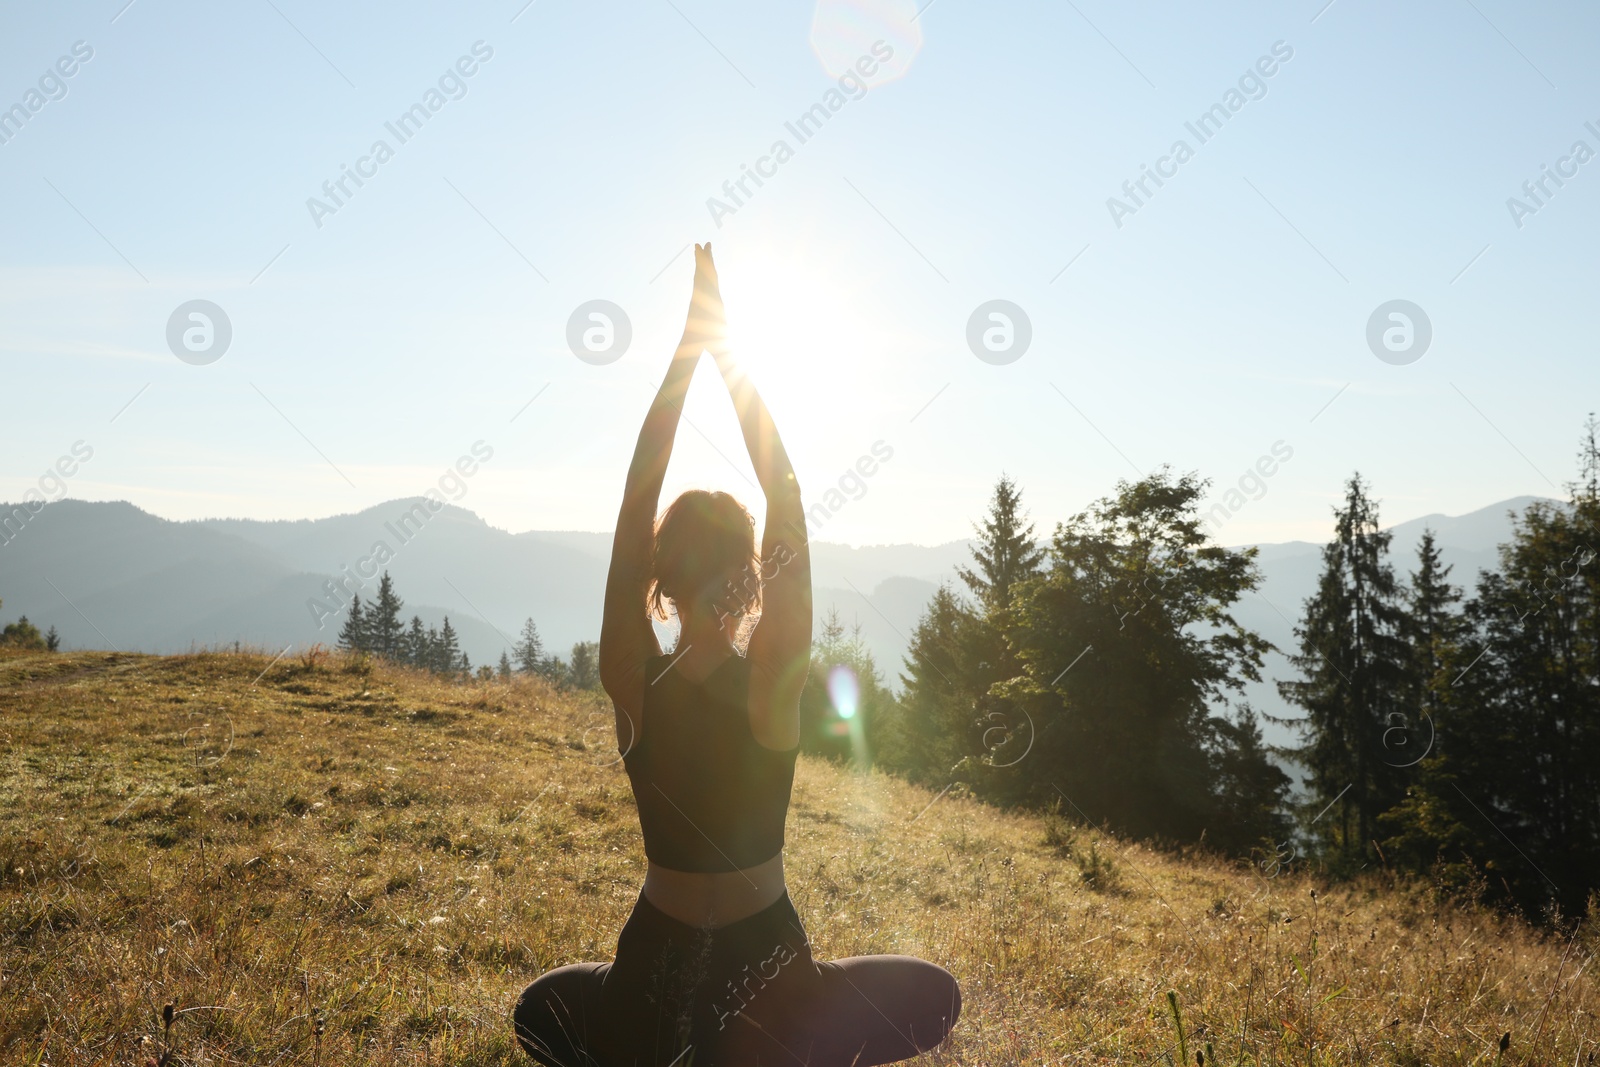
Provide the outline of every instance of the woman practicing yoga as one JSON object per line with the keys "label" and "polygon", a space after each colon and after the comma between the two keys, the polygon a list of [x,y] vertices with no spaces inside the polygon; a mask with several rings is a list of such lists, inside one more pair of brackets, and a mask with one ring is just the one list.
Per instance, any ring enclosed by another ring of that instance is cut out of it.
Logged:
{"label": "woman practicing yoga", "polygon": [[[615,963],[577,963],[548,972],[525,989],[514,1011],[517,1038],[538,1063],[562,1067],[748,1067],[795,1064],[864,1067],[907,1059],[942,1042],[960,1013],[960,987],[945,969],[910,956],[882,955],[816,962],[785,885],[781,848],[800,737],[799,700],[809,666],[812,614],[809,556],[799,486],[770,415],[754,387],[728,354],[718,280],[709,244],[696,247],[696,283],[683,336],[640,432],[619,514],[605,599],[599,666],[604,687],[614,703],[618,740],[637,805],[649,868],[639,898],[618,939]],[[711,350],[732,398],[768,508],[760,556],[756,552],[753,518],[735,498],[721,492],[686,491],[656,520],[663,479],[693,370],[703,349]],[[650,618],[669,618],[669,607],[681,627],[673,654],[662,655]],[[738,653],[742,626],[749,632],[746,655]]]}

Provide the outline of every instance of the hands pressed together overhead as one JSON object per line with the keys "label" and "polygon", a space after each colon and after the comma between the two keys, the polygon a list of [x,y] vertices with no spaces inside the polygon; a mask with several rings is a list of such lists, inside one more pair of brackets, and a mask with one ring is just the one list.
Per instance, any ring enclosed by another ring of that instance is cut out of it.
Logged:
{"label": "hands pressed together overhead", "polygon": [[728,354],[725,313],[716,266],[712,257],[711,245],[708,241],[705,245],[695,245],[696,269],[692,296],[684,334],[684,343],[707,349],[720,364]]}

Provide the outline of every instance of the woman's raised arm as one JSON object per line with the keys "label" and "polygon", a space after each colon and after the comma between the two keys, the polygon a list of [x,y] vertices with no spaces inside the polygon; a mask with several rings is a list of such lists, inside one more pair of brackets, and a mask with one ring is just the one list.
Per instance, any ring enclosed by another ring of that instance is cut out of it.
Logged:
{"label": "woman's raised arm", "polygon": [[661,653],[645,604],[655,516],[684,401],[699,356],[711,340],[720,319],[720,298],[715,299],[714,276],[708,290],[705,268],[709,261],[709,247],[696,246],[695,286],[683,334],[641,428],[629,470],[617,522],[605,596],[599,655],[600,681],[617,708],[618,747],[626,753],[638,736],[648,658]]}
{"label": "woman's raised arm", "polygon": [[[762,549],[762,610],[746,654],[752,666],[750,708],[756,738],[769,748],[787,750],[799,742],[799,699],[809,670],[812,627],[812,593],[809,552],[801,494],[793,467],[768,409],[746,372],[735,363],[722,332],[717,330],[708,343],[736,409],[746,447],[766,499],[766,515]],[[708,245],[706,251],[706,289],[719,320],[722,312],[720,288]]]}

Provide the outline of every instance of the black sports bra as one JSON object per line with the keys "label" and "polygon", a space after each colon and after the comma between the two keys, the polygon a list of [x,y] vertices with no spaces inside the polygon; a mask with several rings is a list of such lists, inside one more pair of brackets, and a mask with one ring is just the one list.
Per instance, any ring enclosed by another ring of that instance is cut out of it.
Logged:
{"label": "black sports bra", "polygon": [[798,747],[780,753],[758,743],[751,732],[748,715],[749,661],[732,654],[705,679],[694,683],[669,666],[673,656],[652,657],[647,663],[640,739],[626,750],[624,761],[636,800],[647,859],[670,870],[698,873],[727,872],[755,866],[781,853]]}

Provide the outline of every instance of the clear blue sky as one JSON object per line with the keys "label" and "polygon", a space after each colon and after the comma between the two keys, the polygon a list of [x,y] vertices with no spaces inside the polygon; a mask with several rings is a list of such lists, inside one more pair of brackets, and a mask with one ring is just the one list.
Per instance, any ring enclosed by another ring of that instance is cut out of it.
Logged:
{"label": "clear blue sky", "polygon": [[[1580,139],[1598,152],[1600,10],[1570,3],[1525,7],[1498,0],[1131,5],[934,0],[913,23],[908,2],[755,5],[709,0],[429,4],[109,1],[0,6],[0,107],[39,105],[0,148],[1,496],[15,500],[80,439],[94,449],[64,489],[80,499],[126,499],[167,518],[325,516],[424,491],[479,439],[494,449],[459,502],[508,529],[609,529],[639,420],[683,320],[695,241],[714,241],[738,350],[768,397],[813,500],[880,440],[894,451],[818,536],[858,544],[964,537],[1002,469],[1018,480],[1043,527],[1163,462],[1231,484],[1280,440],[1294,451],[1225,527],[1225,542],[1325,538],[1342,481],[1356,468],[1370,478],[1388,521],[1468,510],[1521,493],[1560,495],[1600,373],[1593,348],[1600,161],[1559,163]],[[718,484],[754,497],[727,402],[703,373],[692,396],[668,488]],[[630,315],[632,346],[607,366],[579,361],[564,336],[573,309],[592,299],[612,300]],[[1414,301],[1432,320],[1433,342],[1421,360],[1394,366],[1368,350],[1367,318],[1390,299]],[[228,352],[208,366],[180,362],[165,339],[172,311],[196,298],[222,306],[234,331]],[[966,344],[968,317],[991,298],[1015,302],[1031,319],[1031,347],[1004,366],[979,360]],[[836,87],[828,68],[881,38],[895,54],[803,144],[785,127]],[[318,227],[306,202],[383,139],[394,153]],[[794,151],[719,227],[706,202],[783,139]],[[1282,60],[1204,144],[1185,127],[1226,95],[1279,41]],[[1119,225],[1106,202],[1182,139],[1194,152]],[[481,42],[493,55],[447,85],[423,128],[403,144],[386,128]],[[1518,227],[1506,203],[1547,166],[1577,171]],[[47,73],[81,41],[94,53],[58,82]]]}

